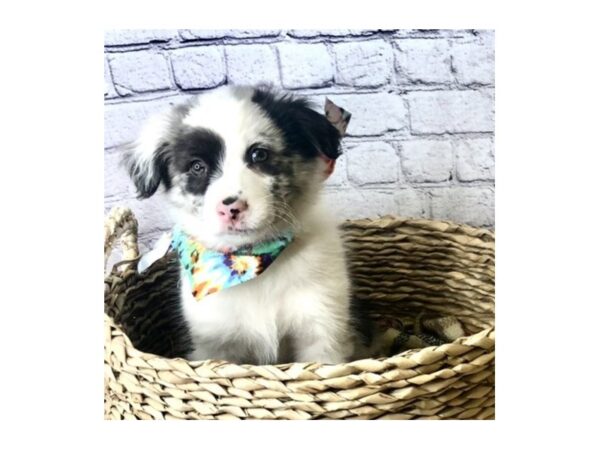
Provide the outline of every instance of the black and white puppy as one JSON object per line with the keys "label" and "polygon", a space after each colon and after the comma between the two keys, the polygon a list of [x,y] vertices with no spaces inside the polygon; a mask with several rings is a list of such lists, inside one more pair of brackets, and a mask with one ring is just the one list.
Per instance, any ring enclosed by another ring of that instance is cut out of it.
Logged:
{"label": "black and white puppy", "polygon": [[177,225],[209,249],[234,248],[271,239],[291,230],[295,238],[264,273],[252,280],[207,296],[201,302],[195,299],[183,273],[181,277],[181,297],[183,314],[191,332],[194,350],[187,356],[190,360],[221,359],[238,363],[269,364],[296,361],[338,363],[346,361],[353,355],[356,338],[350,312],[350,287],[341,237],[335,222],[320,201],[320,192],[331,162],[339,156],[341,132],[324,116],[313,110],[305,100],[259,88],[226,86],[201,95],[187,103],[149,120],[126,156],[126,163],[141,197],[150,197],[162,186]]}

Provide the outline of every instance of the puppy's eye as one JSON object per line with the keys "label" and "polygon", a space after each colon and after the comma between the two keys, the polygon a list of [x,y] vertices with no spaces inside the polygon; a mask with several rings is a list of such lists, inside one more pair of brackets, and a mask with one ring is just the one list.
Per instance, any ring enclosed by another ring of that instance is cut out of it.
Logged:
{"label": "puppy's eye", "polygon": [[190,169],[192,173],[196,174],[197,175],[203,175],[206,173],[207,169],[206,165],[201,161],[199,160],[195,160],[197,161],[193,161],[193,162]]}
{"label": "puppy's eye", "polygon": [[269,151],[266,149],[261,147],[257,147],[251,150],[250,158],[253,163],[258,163],[263,162],[267,160],[269,156]]}

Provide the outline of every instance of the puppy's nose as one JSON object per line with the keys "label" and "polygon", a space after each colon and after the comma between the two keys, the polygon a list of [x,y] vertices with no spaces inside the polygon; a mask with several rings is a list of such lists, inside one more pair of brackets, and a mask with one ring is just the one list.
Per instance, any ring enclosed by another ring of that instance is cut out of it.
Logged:
{"label": "puppy's nose", "polygon": [[246,201],[242,200],[237,197],[228,197],[223,199],[221,204],[217,205],[217,212],[221,220],[225,223],[232,224],[239,220],[242,216],[244,212],[248,209],[248,205]]}
{"label": "puppy's nose", "polygon": [[222,203],[225,205],[229,205],[235,202],[239,198],[236,196],[230,196],[222,200]]}

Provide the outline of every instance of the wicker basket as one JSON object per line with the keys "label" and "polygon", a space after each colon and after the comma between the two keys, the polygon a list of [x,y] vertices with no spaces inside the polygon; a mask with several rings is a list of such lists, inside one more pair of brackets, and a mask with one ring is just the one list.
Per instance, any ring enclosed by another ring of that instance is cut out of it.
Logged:
{"label": "wicker basket", "polygon": [[367,303],[373,318],[410,318],[423,311],[454,315],[461,321],[468,335],[448,344],[403,352],[393,357],[361,360],[339,365],[301,363],[267,366],[238,365],[214,360],[191,362],[181,358],[168,358],[155,355],[178,355],[187,344],[185,331],[170,328],[172,316],[165,308],[172,286],[176,266],[165,256],[141,275],[134,269],[137,256],[137,223],[129,209],[115,208],[105,223],[105,257],[109,255],[114,242],[121,236],[124,261],[116,265],[105,279],[105,419],[468,419],[494,419],[494,341],[494,234],[490,231],[446,222],[386,217],[380,219],[347,221],[343,226],[356,297]]}

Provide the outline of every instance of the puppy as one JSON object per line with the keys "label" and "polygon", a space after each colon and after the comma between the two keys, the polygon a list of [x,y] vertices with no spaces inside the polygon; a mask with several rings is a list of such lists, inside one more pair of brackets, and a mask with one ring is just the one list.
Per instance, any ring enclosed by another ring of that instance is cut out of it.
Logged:
{"label": "puppy", "polygon": [[341,364],[352,357],[358,339],[351,317],[350,287],[342,242],[335,222],[321,202],[321,188],[340,152],[340,140],[349,119],[349,114],[337,114],[332,121],[313,110],[307,101],[260,88],[226,86],[206,93],[149,120],[143,128],[139,139],[127,149],[125,163],[141,198],[153,196],[161,186],[176,224],[172,246],[179,254],[181,267],[181,307],[192,337],[193,351],[186,357],[191,360],[220,359],[236,363],[269,364],[297,361]]}

